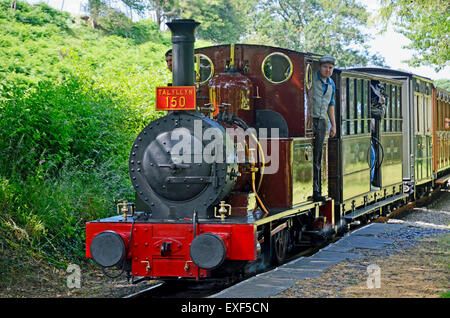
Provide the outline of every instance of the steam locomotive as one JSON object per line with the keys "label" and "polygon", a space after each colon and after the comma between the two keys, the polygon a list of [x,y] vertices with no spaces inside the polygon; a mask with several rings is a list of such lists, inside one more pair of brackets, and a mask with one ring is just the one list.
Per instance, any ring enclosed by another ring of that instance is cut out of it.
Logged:
{"label": "steam locomotive", "polygon": [[[195,30],[199,24],[192,20],[175,20],[167,24],[172,32],[173,52],[173,86],[157,88],[157,108],[168,110],[166,115],[148,124],[137,137],[132,147],[129,160],[130,177],[136,193],[135,203],[122,202],[117,207],[119,215],[86,223],[86,256],[105,268],[116,267],[135,277],[166,279],[180,278],[198,280],[230,277],[274,263],[282,263],[292,251],[306,246],[319,245],[347,231],[353,222],[372,220],[429,193],[435,186],[443,186],[450,177],[450,93],[434,86],[431,80],[414,74],[382,68],[335,69],[333,76],[336,86],[336,136],[326,140],[323,150],[321,182],[326,202],[313,202],[312,197],[312,77],[319,67],[319,55],[260,45],[223,45],[194,49]],[[385,117],[373,127],[372,111],[376,96],[384,96]],[[375,153],[375,164],[371,165],[371,146]],[[375,173],[371,185],[371,169]]]}

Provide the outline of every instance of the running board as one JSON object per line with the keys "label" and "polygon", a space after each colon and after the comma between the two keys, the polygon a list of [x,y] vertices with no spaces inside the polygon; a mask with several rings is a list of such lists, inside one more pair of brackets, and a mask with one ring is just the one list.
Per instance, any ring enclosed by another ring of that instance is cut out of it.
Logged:
{"label": "running board", "polygon": [[450,178],[450,174],[448,175],[447,175],[436,180],[435,183],[438,184],[445,184]]}
{"label": "running board", "polygon": [[344,216],[344,218],[347,222],[351,222],[357,218],[380,208],[386,205],[396,201],[400,200],[409,196],[408,194],[400,194],[387,198],[372,205],[359,209],[358,209],[351,213]]}

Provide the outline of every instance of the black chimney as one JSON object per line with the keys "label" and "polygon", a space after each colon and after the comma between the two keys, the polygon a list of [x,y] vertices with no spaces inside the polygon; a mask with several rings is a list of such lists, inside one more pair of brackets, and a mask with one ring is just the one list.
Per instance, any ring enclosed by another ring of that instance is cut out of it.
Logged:
{"label": "black chimney", "polygon": [[167,24],[172,33],[172,76],[173,86],[195,86],[194,55],[195,29],[201,24],[191,19],[180,19],[167,23]]}

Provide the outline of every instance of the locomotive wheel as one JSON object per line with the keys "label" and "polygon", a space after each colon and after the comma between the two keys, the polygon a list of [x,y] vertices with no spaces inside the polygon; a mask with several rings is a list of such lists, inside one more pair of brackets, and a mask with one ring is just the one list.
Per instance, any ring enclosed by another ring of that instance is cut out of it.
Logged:
{"label": "locomotive wheel", "polygon": [[284,229],[273,235],[272,239],[273,245],[273,259],[277,264],[281,264],[286,258],[288,245],[288,230]]}

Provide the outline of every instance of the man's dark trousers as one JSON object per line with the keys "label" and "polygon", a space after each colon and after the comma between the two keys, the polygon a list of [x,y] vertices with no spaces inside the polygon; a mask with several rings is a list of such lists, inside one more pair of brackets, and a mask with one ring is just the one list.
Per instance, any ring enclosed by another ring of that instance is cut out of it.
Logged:
{"label": "man's dark trousers", "polygon": [[314,136],[313,145],[313,193],[316,194],[321,195],[321,163],[322,159],[323,145],[325,137],[327,130],[327,123],[325,119],[321,118],[313,118],[313,132]]}

